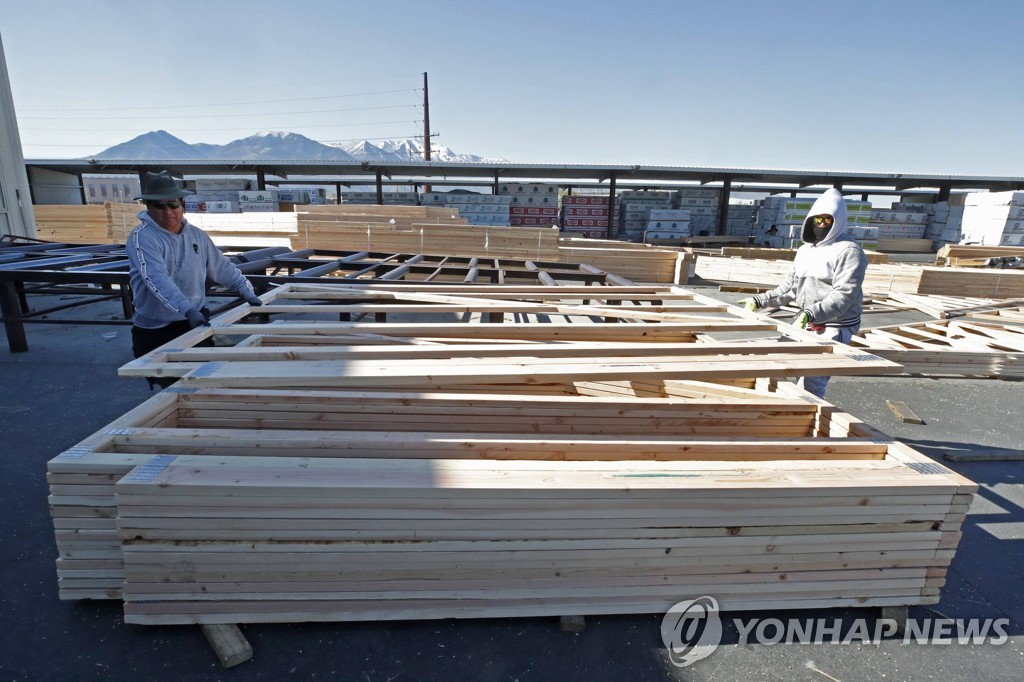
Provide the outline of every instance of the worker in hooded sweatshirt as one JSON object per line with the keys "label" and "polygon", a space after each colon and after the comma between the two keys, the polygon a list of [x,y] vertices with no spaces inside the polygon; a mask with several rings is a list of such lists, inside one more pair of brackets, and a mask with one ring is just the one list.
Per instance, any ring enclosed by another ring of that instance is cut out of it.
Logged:
{"label": "worker in hooded sweatshirt", "polygon": [[[835,189],[829,189],[816,200],[802,226],[802,244],[797,251],[793,265],[784,282],[773,290],[738,302],[751,311],[793,304],[801,310],[794,322],[796,326],[816,333],[830,340],[847,343],[860,328],[862,308],[862,287],[868,261],[862,249],[847,233],[847,207],[841,193]],[[830,376],[811,376],[799,380],[804,389],[823,399]]]}

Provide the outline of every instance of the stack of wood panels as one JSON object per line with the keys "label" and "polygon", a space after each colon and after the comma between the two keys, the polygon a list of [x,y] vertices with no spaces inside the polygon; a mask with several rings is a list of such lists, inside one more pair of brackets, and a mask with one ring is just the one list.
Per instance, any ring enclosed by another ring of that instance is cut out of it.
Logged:
{"label": "stack of wood panels", "polygon": [[559,249],[559,261],[564,262],[591,265],[603,271],[637,282],[685,284],[688,276],[689,262],[688,255],[683,251],[648,248],[644,250],[636,249],[619,250],[604,248],[589,248],[574,246],[568,247],[563,244]]}
{"label": "stack of wood panels", "polygon": [[[895,292],[976,297],[1004,298],[1024,296],[1024,271],[1006,270],[981,270],[966,268],[923,267],[904,264],[869,264],[864,281],[864,292],[875,294]],[[694,273],[699,277],[710,280],[772,285],[782,282],[791,266],[788,262],[698,256]]]}
{"label": "stack of wood panels", "polygon": [[[768,260],[784,260],[791,261],[795,259],[796,249],[745,247],[722,247],[716,254],[725,257],[733,257]],[[873,251],[864,251],[869,263],[888,263],[890,258],[886,254]]]}
{"label": "stack of wood panels", "polygon": [[[818,407],[805,401],[749,390],[679,381],[677,398],[595,397],[573,396],[516,396],[284,391],[206,389],[192,392],[171,387],[58,456],[47,465],[51,508],[59,553],[57,564],[61,599],[118,598],[124,578],[120,544],[116,534],[114,483],[136,466],[149,461],[156,452],[235,455],[240,447],[256,456],[334,457],[476,457],[502,460],[512,457],[580,459],[584,450],[593,453],[602,441],[605,456],[623,457],[628,450],[638,457],[637,443],[627,448],[622,441],[662,434],[667,438],[653,441],[663,455],[675,459],[683,455],[672,450],[671,439],[689,439],[685,457],[704,458],[717,451],[719,457],[754,444],[749,441],[716,442],[739,432],[757,441],[762,459],[798,447],[801,458],[819,458],[827,454],[830,443],[806,441],[820,429]],[[877,458],[884,448],[864,443],[839,443],[846,457]],[[438,434],[463,431],[455,441]]]}
{"label": "stack of wood panels", "polygon": [[103,244],[110,243],[111,239],[107,229],[107,222],[104,206],[96,205],[37,205],[33,207],[36,225],[36,238],[44,240],[70,244]]}
{"label": "stack of wood panels", "polygon": [[725,463],[476,462],[463,460],[341,460],[226,457],[222,459],[165,456],[138,467],[116,484],[118,531],[125,544],[125,622],[147,624],[324,621],[664,612],[682,598],[711,593],[725,610],[737,610],[935,603],[960,535],[959,526],[974,486],[942,467],[932,473],[899,461],[746,464],[744,473]]}
{"label": "stack of wood panels", "polygon": [[299,213],[298,234],[292,241],[292,249],[310,248],[343,250],[362,249],[373,252],[388,252],[559,261],[557,231],[547,228],[476,226],[461,224],[413,223],[408,227],[381,220],[374,222],[351,220],[328,221],[311,219]]}
{"label": "stack of wood panels", "polygon": [[[242,391],[166,391],[49,463],[62,599],[120,597],[122,584],[130,622],[229,622],[661,611],[693,591],[714,594],[736,609],[934,602],[972,487],[958,477],[876,434],[815,437],[823,428],[836,431],[842,417],[821,401],[749,391],[738,399],[709,387],[704,397],[688,399],[610,399]],[[153,475],[159,471],[184,473],[185,485]]]}
{"label": "stack of wood panels", "polygon": [[962,261],[976,261],[994,257],[1024,257],[1024,246],[988,246],[953,244],[947,244],[940,248],[936,256],[935,264],[941,266],[956,266]]}

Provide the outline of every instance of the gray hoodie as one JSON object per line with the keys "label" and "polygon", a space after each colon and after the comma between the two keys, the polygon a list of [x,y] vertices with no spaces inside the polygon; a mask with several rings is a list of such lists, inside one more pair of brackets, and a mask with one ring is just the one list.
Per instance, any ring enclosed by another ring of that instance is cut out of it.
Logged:
{"label": "gray hoodie", "polygon": [[[847,208],[841,193],[835,189],[829,189],[816,200],[803,224],[802,237],[805,243],[798,249],[791,269],[783,283],[773,290],[753,297],[760,307],[777,307],[791,303],[810,314],[813,322],[819,324],[859,328],[862,310],[862,286],[868,261],[861,247],[847,235]],[[828,234],[819,243],[813,243],[813,230],[810,217],[822,214],[833,215],[834,223]]]}
{"label": "gray hoodie", "polygon": [[186,318],[185,314],[189,309],[201,309],[205,303],[206,279],[239,292],[253,292],[252,286],[240,271],[214,244],[206,233],[184,220],[182,230],[175,234],[157,225],[145,210],[137,215],[142,222],[130,234],[126,244],[126,249],[130,264],[130,282],[134,298],[134,325],[145,328],[158,328]]}

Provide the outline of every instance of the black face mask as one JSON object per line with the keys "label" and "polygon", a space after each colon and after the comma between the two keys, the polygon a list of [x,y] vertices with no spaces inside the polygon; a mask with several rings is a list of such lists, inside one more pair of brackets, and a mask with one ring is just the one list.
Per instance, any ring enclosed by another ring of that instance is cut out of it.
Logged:
{"label": "black face mask", "polygon": [[821,242],[828,234],[832,226],[828,226],[816,227],[812,226],[813,235],[815,244]]}

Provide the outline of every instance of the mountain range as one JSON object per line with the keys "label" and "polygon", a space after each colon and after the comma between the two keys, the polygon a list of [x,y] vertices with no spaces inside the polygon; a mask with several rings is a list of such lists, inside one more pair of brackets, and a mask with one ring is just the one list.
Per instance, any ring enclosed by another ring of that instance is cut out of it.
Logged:
{"label": "mountain range", "polygon": [[[413,138],[388,140],[376,145],[366,140],[345,143],[325,144],[296,133],[276,131],[265,131],[221,145],[200,143],[190,144],[163,130],[149,132],[99,152],[89,158],[109,160],[278,160],[301,161],[396,161],[401,162],[424,161],[423,141]],[[508,163],[503,159],[456,153],[444,146],[431,144],[431,161],[451,163]]]}

